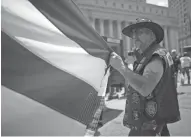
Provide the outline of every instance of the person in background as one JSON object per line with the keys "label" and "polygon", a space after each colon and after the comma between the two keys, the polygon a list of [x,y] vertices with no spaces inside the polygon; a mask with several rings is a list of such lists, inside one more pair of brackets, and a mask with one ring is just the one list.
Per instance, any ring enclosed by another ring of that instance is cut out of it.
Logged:
{"label": "person in background", "polygon": [[180,63],[180,58],[179,58],[176,50],[174,48],[172,51],[171,49],[171,54],[174,65],[175,73],[174,75],[176,79],[175,80],[176,85],[177,87],[177,82],[178,72],[180,69],[181,61]]}
{"label": "person in background", "polygon": [[133,39],[134,44],[137,49],[135,53],[136,56],[134,64],[133,71],[126,67],[121,57],[115,53],[112,53],[110,60],[110,65],[117,70],[124,76],[125,80],[125,85],[128,90],[127,98],[126,103],[125,113],[123,121],[124,126],[130,128],[129,136],[154,136],[159,135],[168,136],[170,135],[167,126],[168,123],[172,123],[176,122],[180,120],[180,115],[175,82],[175,77],[173,77],[174,71],[172,58],[169,52],[164,48],[160,47],[159,43],[163,40],[164,36],[164,32],[161,26],[147,19],[137,19],[137,22],[123,29],[122,33],[127,36]]}
{"label": "person in background", "polygon": [[186,73],[188,81],[188,84],[190,84],[190,72],[189,72],[191,64],[191,59],[186,51],[185,53],[184,51],[184,53],[183,57],[180,58],[181,66],[181,73],[183,74],[184,78],[184,79],[182,84],[186,83],[184,82],[185,78],[185,73]]}

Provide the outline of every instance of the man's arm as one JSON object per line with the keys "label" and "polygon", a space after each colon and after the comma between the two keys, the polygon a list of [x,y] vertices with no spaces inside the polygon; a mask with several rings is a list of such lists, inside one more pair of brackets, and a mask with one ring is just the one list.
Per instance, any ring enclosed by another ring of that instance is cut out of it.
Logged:
{"label": "man's arm", "polygon": [[115,68],[124,76],[126,83],[128,83],[129,84],[143,96],[148,96],[153,90],[159,81],[162,76],[164,68],[163,67],[162,60],[158,58],[154,58],[145,68],[143,75],[140,75],[135,73],[129,69],[124,66],[122,62],[120,63],[119,64],[120,60],[118,56],[113,62],[113,65],[111,61],[111,65]]}

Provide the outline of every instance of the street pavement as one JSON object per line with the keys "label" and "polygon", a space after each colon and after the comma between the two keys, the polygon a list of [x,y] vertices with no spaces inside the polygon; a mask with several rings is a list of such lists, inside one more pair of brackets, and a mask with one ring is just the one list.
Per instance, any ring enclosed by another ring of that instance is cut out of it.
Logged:
{"label": "street pavement", "polygon": [[[170,133],[173,136],[191,136],[191,86],[180,86],[178,87],[178,91],[179,95],[178,96],[180,109],[181,115],[181,121],[171,124],[168,125]],[[108,122],[102,127],[98,130],[99,134],[97,135],[102,136],[127,136],[129,132],[129,129],[123,126],[122,122],[124,113],[125,103],[125,99],[114,99],[116,100],[107,101],[106,104],[107,108],[119,110],[120,110],[124,111],[117,116],[117,117],[112,120]]]}

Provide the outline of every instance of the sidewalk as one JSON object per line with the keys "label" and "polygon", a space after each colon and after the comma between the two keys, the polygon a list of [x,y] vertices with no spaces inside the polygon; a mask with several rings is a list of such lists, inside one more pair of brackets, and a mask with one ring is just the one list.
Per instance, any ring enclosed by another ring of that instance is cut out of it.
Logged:
{"label": "sidewalk", "polygon": [[[168,125],[170,132],[172,136],[191,136],[191,129],[190,131],[191,125],[191,86],[182,86],[178,87],[178,92],[182,92],[184,94],[180,94],[178,98],[179,98],[179,102],[181,115],[181,121],[177,122],[178,123],[170,124]],[[103,127],[99,129],[100,135],[101,136],[127,136],[129,132],[129,129],[123,126],[122,122],[124,113],[125,103],[125,99],[118,100],[116,99],[117,100],[113,100],[106,102],[106,106],[109,108],[110,108],[118,110],[123,110],[123,111],[119,116],[105,124]]]}

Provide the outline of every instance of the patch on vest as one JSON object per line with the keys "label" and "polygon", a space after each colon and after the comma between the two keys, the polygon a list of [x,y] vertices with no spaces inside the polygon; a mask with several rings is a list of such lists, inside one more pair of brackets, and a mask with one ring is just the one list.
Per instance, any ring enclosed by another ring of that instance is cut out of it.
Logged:
{"label": "patch on vest", "polygon": [[173,61],[171,56],[169,52],[166,54],[166,55],[168,62],[169,66],[173,65]]}
{"label": "patch on vest", "polygon": [[128,113],[126,111],[123,119],[123,121],[126,125],[128,123],[126,123],[128,120]]}
{"label": "patch on vest", "polygon": [[154,55],[156,53],[162,56],[165,56],[166,54],[165,50],[164,49],[160,49],[156,51],[155,50]]}
{"label": "patch on vest", "polygon": [[139,112],[136,110],[134,110],[132,111],[133,117],[134,120],[138,120],[140,116]]}
{"label": "patch on vest", "polygon": [[144,64],[139,64],[136,69],[135,72],[139,72],[143,65]]}
{"label": "patch on vest", "polygon": [[138,104],[140,101],[138,93],[132,93],[132,103]]}
{"label": "patch on vest", "polygon": [[126,99],[126,105],[129,105],[129,101],[130,100]]}
{"label": "patch on vest", "polygon": [[145,110],[148,115],[152,117],[154,117],[157,112],[157,103],[154,101],[150,101],[146,103]]}
{"label": "patch on vest", "polygon": [[142,57],[144,58],[140,61],[140,63],[144,63],[144,62],[146,59],[146,57]]}
{"label": "patch on vest", "polygon": [[134,126],[129,124],[128,121],[128,114],[126,112],[123,119],[123,125],[128,128],[133,129],[137,128],[135,127]]}

